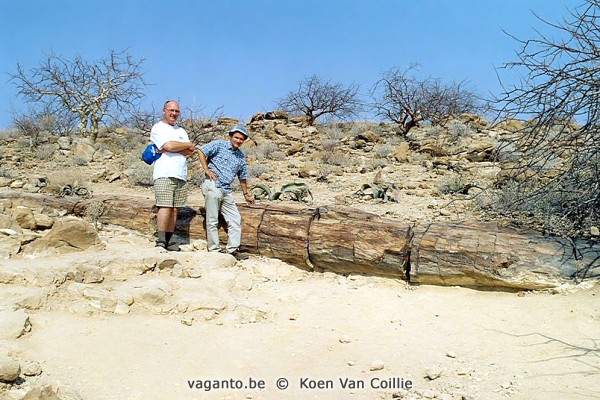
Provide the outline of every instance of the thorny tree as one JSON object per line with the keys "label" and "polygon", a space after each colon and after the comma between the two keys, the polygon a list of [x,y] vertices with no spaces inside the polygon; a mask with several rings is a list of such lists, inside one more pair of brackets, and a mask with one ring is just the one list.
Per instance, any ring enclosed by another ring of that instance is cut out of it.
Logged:
{"label": "thorny tree", "polygon": [[508,146],[520,152],[511,169],[513,179],[504,183],[513,195],[510,201],[505,201],[506,209],[522,211],[541,217],[548,231],[573,237],[588,230],[591,224],[599,223],[600,213],[600,0],[585,0],[584,4],[570,11],[561,23],[555,24],[540,19],[564,39],[559,40],[538,34],[535,39],[519,40],[521,47],[516,61],[505,64],[503,68],[516,70],[522,77],[519,83],[505,88],[503,92],[495,101],[501,119],[511,118],[528,119],[528,123],[509,139]]}
{"label": "thorny tree", "polygon": [[11,79],[26,102],[52,109],[60,108],[76,115],[79,122],[78,131],[82,134],[89,134],[94,141],[97,139],[99,124],[107,119],[115,118],[127,112],[143,98],[146,85],[143,78],[142,67],[144,59],[134,59],[130,54],[111,50],[107,57],[94,62],[89,62],[80,56],[70,59],[51,53],[46,55],[36,67],[26,70],[21,64],[17,64],[16,72],[10,74]]}
{"label": "thorny tree", "polygon": [[428,78],[420,79],[413,75],[418,65],[412,65],[405,69],[395,67],[383,73],[381,79],[377,81],[371,90],[372,101],[371,106],[376,115],[391,121],[398,125],[400,132],[405,135],[414,127],[426,121],[430,122],[435,125],[443,125],[451,118],[466,112],[476,112],[480,109],[475,93],[468,89],[466,82],[447,84],[442,83],[439,79]]}
{"label": "thorny tree", "polygon": [[299,113],[307,116],[309,125],[314,125],[316,119],[324,115],[334,116],[342,119],[351,116],[356,115],[362,109],[362,104],[358,98],[358,85],[354,85],[345,86],[339,83],[333,83],[330,81],[325,81],[317,75],[313,75],[301,81],[299,85],[298,90],[289,92],[286,96],[278,101],[278,106],[283,110],[293,113]]}

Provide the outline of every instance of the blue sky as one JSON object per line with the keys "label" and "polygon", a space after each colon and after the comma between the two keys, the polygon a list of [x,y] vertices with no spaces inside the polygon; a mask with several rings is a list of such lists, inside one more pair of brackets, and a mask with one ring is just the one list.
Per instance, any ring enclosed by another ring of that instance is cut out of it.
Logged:
{"label": "blue sky", "polygon": [[274,110],[277,99],[296,88],[304,77],[314,74],[345,84],[357,83],[365,94],[385,70],[419,62],[421,75],[436,77],[448,82],[467,80],[480,94],[497,93],[499,89],[495,68],[514,59],[519,45],[504,33],[502,29],[522,38],[532,37],[535,29],[549,31],[531,12],[555,23],[567,15],[567,9],[581,4],[583,0],[405,0],[305,0],[301,1],[249,0],[174,1],[134,0],[0,0],[2,27],[0,34],[0,127],[6,129],[11,125],[13,109],[20,110],[24,106],[6,72],[15,71],[17,61],[26,67],[34,67],[49,49],[67,58],[79,54],[91,61],[106,56],[109,50],[128,50],[136,57],[146,57],[144,67],[146,80],[154,84],[148,88],[146,104],[161,107],[164,100],[172,98],[180,100],[182,106],[204,106],[207,114],[222,106],[224,115],[246,120],[255,112]]}

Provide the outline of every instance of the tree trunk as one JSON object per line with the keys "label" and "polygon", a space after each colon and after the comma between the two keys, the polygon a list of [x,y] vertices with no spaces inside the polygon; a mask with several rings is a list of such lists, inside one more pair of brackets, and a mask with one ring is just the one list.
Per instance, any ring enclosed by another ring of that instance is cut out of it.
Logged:
{"label": "tree trunk", "polygon": [[[326,207],[308,208],[268,204],[264,205],[239,205],[242,221],[242,247],[253,253],[276,258],[307,269],[328,270],[340,273],[356,273],[385,276],[409,280],[416,283],[521,289],[536,289],[556,286],[568,279],[575,280],[600,276],[600,248],[592,242],[579,243],[578,260],[574,258],[572,244],[559,238],[549,238],[538,234],[514,230],[497,223],[464,222],[460,223],[438,222],[414,226],[405,222],[381,218],[375,215],[348,208]],[[155,207],[150,199],[97,197],[91,200],[80,200],[76,198],[58,198],[34,194],[4,192],[0,197],[11,199],[13,206],[24,205],[35,208],[45,206],[81,215],[92,202],[103,201],[104,210],[98,221],[118,225],[148,233],[155,232]],[[176,232],[183,241],[206,238],[203,207],[196,206],[180,209]],[[226,242],[226,233],[222,228],[219,235]]]}

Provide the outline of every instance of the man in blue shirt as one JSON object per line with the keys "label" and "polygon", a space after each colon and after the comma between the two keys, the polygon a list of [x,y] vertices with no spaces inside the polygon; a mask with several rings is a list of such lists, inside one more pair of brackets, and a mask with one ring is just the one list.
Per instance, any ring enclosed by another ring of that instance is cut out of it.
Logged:
{"label": "man in blue shirt", "polygon": [[220,251],[218,231],[218,217],[220,211],[227,224],[228,240],[226,250],[240,261],[249,257],[245,254],[239,251],[241,240],[241,216],[234,200],[232,185],[233,180],[238,177],[246,202],[250,205],[253,201],[247,188],[247,167],[245,157],[240,148],[249,135],[245,126],[238,125],[229,131],[229,140],[215,140],[200,147],[198,152],[201,164],[206,174],[206,178],[201,187],[205,198],[207,241],[208,251]]}

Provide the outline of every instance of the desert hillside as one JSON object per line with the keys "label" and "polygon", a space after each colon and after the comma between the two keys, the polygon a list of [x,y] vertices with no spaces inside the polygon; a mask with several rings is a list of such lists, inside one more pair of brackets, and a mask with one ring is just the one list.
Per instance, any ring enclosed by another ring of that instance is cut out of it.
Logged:
{"label": "desert hillside", "polygon": [[[35,143],[12,130],[0,135],[0,399],[278,399],[282,398],[357,399],[583,399],[600,397],[598,345],[600,326],[598,267],[589,256],[573,261],[577,274],[553,275],[541,291],[524,285],[491,290],[488,281],[470,277],[468,288],[458,286],[462,281],[447,279],[448,286],[409,283],[402,277],[378,276],[361,271],[340,273],[289,263],[255,252],[248,260],[238,261],[226,254],[208,254],[203,234],[179,235],[182,252],[170,252],[154,247],[153,229],[132,229],[127,221],[106,218],[106,208],[114,199],[131,199],[133,205],[152,203],[151,168],[138,159],[149,138],[145,132],[118,128],[102,130],[96,142],[79,137],[41,135]],[[352,209],[416,228],[439,222],[439,227],[490,222],[528,235],[551,236],[551,229],[533,216],[505,214],[497,205],[507,198],[497,189],[514,155],[508,154],[503,140],[522,127],[517,120],[491,127],[482,117],[466,114],[442,127],[421,126],[402,136],[388,123],[357,122],[308,126],[306,119],[273,112],[256,114],[248,124],[252,138],[243,145],[257,207],[332,208]],[[192,139],[197,145],[222,137],[236,120],[223,118],[194,125]],[[190,205],[200,208],[204,202],[199,185],[204,179],[197,156],[190,158]],[[582,237],[593,255],[599,228],[591,226]],[[301,197],[290,191],[272,196],[290,182],[307,185]],[[549,277],[545,258],[526,276]],[[532,252],[547,249],[531,240]],[[59,204],[83,204],[68,210]]]}

